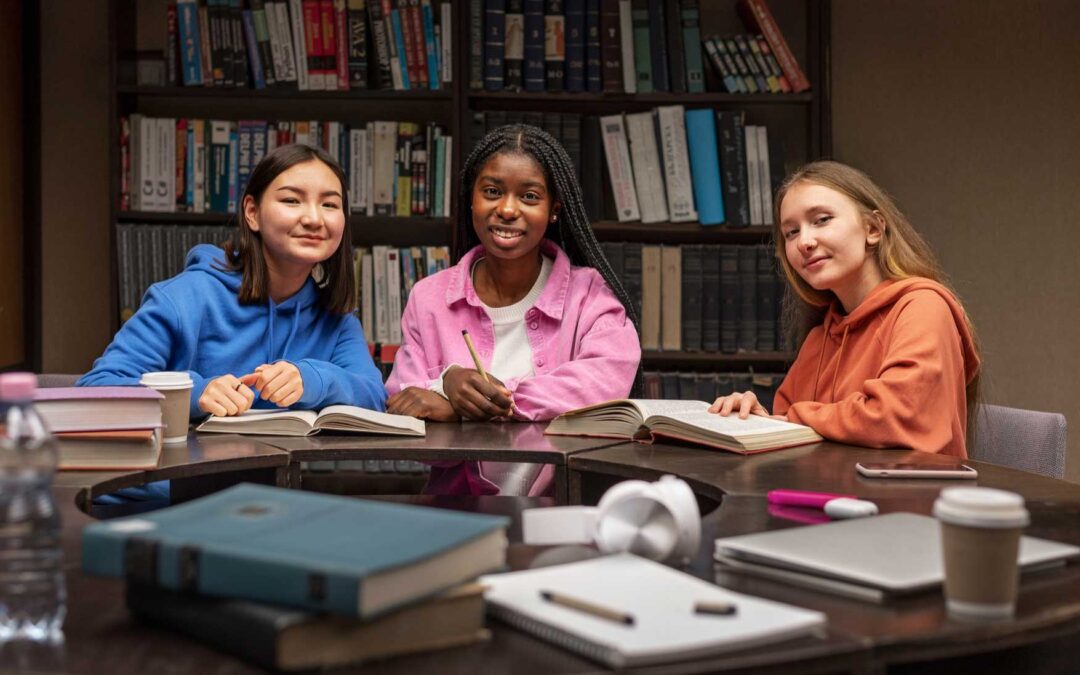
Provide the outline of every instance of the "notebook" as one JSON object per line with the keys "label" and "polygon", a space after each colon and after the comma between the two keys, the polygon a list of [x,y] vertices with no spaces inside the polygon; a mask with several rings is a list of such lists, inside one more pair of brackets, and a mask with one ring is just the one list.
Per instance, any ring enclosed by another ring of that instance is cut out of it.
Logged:
{"label": "notebook", "polygon": [[666,437],[742,454],[750,454],[817,442],[823,439],[811,427],[760,416],[739,419],[737,415],[724,417],[707,411],[710,404],[703,401],[683,401],[652,399],[618,399],[569,411],[555,418],[544,431],[551,435],[571,435],[622,438],[652,443],[657,437]]}
{"label": "notebook", "polygon": [[393,414],[347,405],[334,405],[317,412],[312,410],[273,410],[253,409],[236,416],[212,416],[195,429],[199,432],[209,432],[239,434],[258,434],[284,436],[305,436],[317,433],[322,430],[342,432],[390,435],[425,436],[425,421],[411,416]]}
{"label": "notebook", "polygon": [[240,484],[196,500],[136,516],[93,523],[84,528],[82,538],[83,570],[91,575],[123,577],[145,584],[215,596],[240,598],[370,619],[505,566],[507,518],[351,498],[251,484]]}
{"label": "notebook", "polygon": [[[619,668],[690,659],[806,635],[826,624],[823,613],[735,593],[666,566],[625,552],[557,566],[481,577],[490,614],[512,626],[611,667]],[[540,591],[550,591],[632,615],[634,624],[626,625],[543,600]],[[731,602],[737,607],[734,616],[722,616],[694,613],[696,602]]]}
{"label": "notebook", "polygon": [[[726,569],[792,583],[863,600],[883,602],[892,597],[931,589],[940,585],[944,579],[939,523],[935,518],[909,513],[893,513],[885,515],[716,539],[715,557]],[[1019,558],[1021,568],[1025,571],[1060,565],[1080,555],[1079,547],[1026,536],[1021,538]]]}

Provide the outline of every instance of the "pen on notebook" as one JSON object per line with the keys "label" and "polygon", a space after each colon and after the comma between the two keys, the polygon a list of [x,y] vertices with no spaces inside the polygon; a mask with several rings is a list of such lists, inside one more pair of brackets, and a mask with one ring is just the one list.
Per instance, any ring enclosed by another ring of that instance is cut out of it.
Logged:
{"label": "pen on notebook", "polygon": [[486,382],[490,383],[489,377],[484,369],[467,330],[462,330],[463,337],[469,351],[474,361],[477,371],[479,372]]}
{"label": "pen on notebook", "polygon": [[734,604],[727,602],[712,602],[700,601],[695,603],[693,611],[697,614],[705,614],[723,616],[731,616],[737,614],[737,608]]}
{"label": "pen on notebook", "polygon": [[589,614],[595,617],[630,626],[635,624],[634,617],[630,614],[598,605],[591,602],[550,591],[541,590],[540,595],[546,601]]}

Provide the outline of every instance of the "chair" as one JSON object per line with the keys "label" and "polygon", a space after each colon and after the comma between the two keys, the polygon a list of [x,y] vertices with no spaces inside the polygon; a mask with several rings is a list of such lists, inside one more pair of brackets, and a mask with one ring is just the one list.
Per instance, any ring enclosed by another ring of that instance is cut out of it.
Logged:
{"label": "chair", "polygon": [[970,458],[1061,479],[1065,472],[1066,435],[1066,418],[1062,414],[1026,410],[982,403],[976,412],[974,445],[970,453]]}
{"label": "chair", "polygon": [[76,374],[67,374],[46,373],[37,375],[38,385],[41,388],[73,387],[78,379],[82,375]]}

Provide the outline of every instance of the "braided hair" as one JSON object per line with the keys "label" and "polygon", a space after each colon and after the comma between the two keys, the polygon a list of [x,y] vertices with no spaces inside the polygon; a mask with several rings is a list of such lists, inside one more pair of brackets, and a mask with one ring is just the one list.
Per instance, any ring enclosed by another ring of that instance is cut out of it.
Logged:
{"label": "braided hair", "polygon": [[[475,146],[466,159],[462,168],[459,192],[457,226],[454,239],[453,258],[455,263],[480,242],[473,225],[471,208],[472,194],[479,171],[493,156],[503,153],[524,155],[533,158],[543,171],[548,188],[553,194],[553,202],[561,205],[560,218],[549,224],[544,236],[556,243],[566,254],[573,265],[591,267],[597,270],[619,300],[640,336],[640,324],[634,304],[604,255],[597,240],[584,206],[581,187],[571,159],[561,144],[552,136],[538,127],[525,124],[514,124],[499,127],[487,133]],[[641,392],[641,365],[632,390],[635,396]]]}

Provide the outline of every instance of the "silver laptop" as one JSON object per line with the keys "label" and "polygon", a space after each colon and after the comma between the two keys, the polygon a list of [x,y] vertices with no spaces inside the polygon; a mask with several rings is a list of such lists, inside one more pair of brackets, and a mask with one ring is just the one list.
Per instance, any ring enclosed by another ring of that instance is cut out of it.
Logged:
{"label": "silver laptop", "polygon": [[[894,513],[885,515],[716,539],[715,558],[721,564],[720,571],[737,571],[811,587],[855,598],[881,602],[892,596],[918,592],[939,586],[944,577],[939,526],[937,519],[910,513]],[[1079,547],[1026,536],[1021,539],[1019,562],[1024,571],[1062,565],[1068,560],[1080,557]]]}

